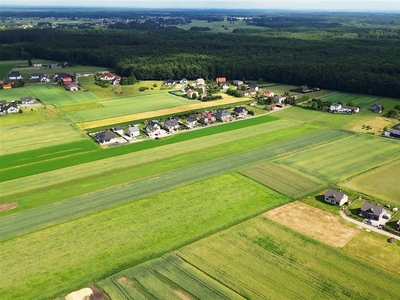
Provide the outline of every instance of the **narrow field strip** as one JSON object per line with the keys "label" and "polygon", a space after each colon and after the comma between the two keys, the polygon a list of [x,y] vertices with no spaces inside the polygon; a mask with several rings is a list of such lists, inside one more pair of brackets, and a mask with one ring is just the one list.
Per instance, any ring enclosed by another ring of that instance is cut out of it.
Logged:
{"label": "narrow field strip", "polygon": [[173,171],[164,173],[117,187],[115,187],[76,197],[63,201],[29,210],[0,218],[0,240],[5,240],[43,228],[53,224],[59,223],[93,213],[142,198],[153,194],[158,193],[184,185],[225,173],[241,167],[285,155],[322,143],[334,140],[348,135],[340,131],[333,131],[328,132],[318,132],[308,135],[291,139],[242,153],[208,161]]}

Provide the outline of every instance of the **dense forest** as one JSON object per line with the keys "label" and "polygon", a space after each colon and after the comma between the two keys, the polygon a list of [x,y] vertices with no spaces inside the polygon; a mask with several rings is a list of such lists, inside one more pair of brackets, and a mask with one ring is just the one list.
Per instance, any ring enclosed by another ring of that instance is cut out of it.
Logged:
{"label": "dense forest", "polygon": [[[114,68],[120,76],[135,76],[138,80],[155,79],[179,79],[183,77],[193,79],[199,77],[210,79],[221,76],[231,79],[257,80],[261,78],[266,81],[280,82],[285,84],[317,86],[322,88],[400,98],[400,23],[389,18],[384,26],[354,26],[344,25],[335,18],[331,19],[293,16],[289,15],[285,19],[258,17],[247,22],[253,25],[252,29],[239,29],[227,32],[213,31],[198,26],[191,30],[178,29],[170,18],[159,17],[143,21],[133,20],[127,23],[115,23],[107,28],[47,28],[23,30],[19,29],[0,31],[0,56],[2,60],[38,58],[81,64],[88,64]],[[327,33],[326,38],[301,38],[285,35],[285,32],[311,32]],[[220,16],[208,17],[202,19],[211,22],[220,20]],[[190,18],[186,15],[180,19],[190,23]],[[351,37],[345,37],[350,33],[355,34]],[[254,29],[254,25],[260,27],[260,30]]]}

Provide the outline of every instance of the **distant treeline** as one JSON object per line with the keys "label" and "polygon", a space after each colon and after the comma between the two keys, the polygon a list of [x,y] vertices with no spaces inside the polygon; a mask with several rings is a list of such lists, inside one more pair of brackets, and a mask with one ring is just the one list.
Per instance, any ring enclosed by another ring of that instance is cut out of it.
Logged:
{"label": "distant treeline", "polygon": [[[0,56],[2,60],[38,58],[82,64],[96,65],[114,68],[119,75],[126,77],[134,76],[139,80],[155,79],[159,80],[202,77],[208,79],[223,76],[230,79],[263,80],[286,84],[316,86],[322,88],[400,98],[400,50],[398,39],[381,37],[386,34],[397,35],[397,31],[382,31],[370,32],[368,38],[364,37],[349,39],[341,37],[322,40],[307,40],[263,35],[261,30],[258,34],[253,31],[237,30],[233,33],[223,33],[205,32],[193,30],[187,31],[173,27],[151,27],[152,22],[144,22],[141,29],[137,21],[134,26],[127,29],[116,26],[112,29],[52,29],[12,30],[0,31]],[[379,34],[379,38],[374,38],[374,34]]]}

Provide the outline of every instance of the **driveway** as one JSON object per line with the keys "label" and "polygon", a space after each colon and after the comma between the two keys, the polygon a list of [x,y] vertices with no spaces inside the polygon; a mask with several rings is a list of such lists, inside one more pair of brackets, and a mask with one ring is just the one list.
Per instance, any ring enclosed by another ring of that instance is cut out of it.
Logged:
{"label": "driveway", "polygon": [[399,238],[392,234],[383,230],[356,220],[352,218],[347,216],[344,211],[340,210],[339,212],[342,218],[349,222],[353,223],[364,228],[380,234],[384,235],[388,237],[395,237],[396,239]]}

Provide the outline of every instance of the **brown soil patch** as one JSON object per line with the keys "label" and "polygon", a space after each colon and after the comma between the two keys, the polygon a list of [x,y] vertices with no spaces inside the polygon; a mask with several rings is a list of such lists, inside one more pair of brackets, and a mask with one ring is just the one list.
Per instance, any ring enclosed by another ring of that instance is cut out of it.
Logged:
{"label": "brown soil patch", "polygon": [[18,206],[18,202],[10,202],[8,203],[0,204],[0,211],[5,211],[13,209],[17,207]]}
{"label": "brown soil patch", "polygon": [[[372,119],[367,121],[364,121],[358,124],[352,128],[353,131],[367,133],[372,133],[375,135],[381,135],[385,126],[394,126],[396,123],[393,122],[393,120],[383,117],[376,117]],[[368,130],[362,127],[364,125],[373,128]]]}
{"label": "brown soil patch", "polygon": [[191,300],[191,298],[189,297],[181,291],[179,290],[175,290],[175,292],[181,299],[186,300]]}
{"label": "brown soil patch", "polygon": [[121,284],[127,285],[129,286],[133,286],[133,282],[125,277],[120,277],[122,278],[118,278],[117,281],[118,282]]}
{"label": "brown soil patch", "polygon": [[106,294],[98,289],[95,285],[90,285],[90,289],[94,292],[93,293],[90,297],[90,300],[105,300]]}
{"label": "brown soil patch", "polygon": [[335,247],[344,247],[352,238],[358,234],[359,230],[347,226],[341,223],[341,217],[324,211],[300,202],[294,202],[267,212],[265,215],[273,220],[278,222],[295,230],[312,237],[320,241]]}

